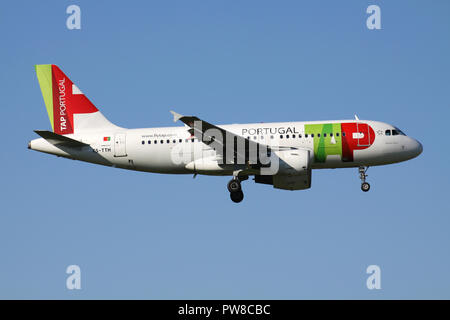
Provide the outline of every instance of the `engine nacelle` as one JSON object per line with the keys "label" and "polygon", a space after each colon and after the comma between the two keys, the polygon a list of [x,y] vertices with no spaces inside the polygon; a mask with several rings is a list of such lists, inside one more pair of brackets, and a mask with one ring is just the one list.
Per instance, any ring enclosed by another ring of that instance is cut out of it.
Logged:
{"label": "engine nacelle", "polygon": [[285,176],[279,175],[273,176],[273,184],[274,188],[282,189],[287,190],[300,190],[307,189],[311,187],[311,170],[308,170],[303,174],[295,176],[289,176],[283,175]]}
{"label": "engine nacelle", "polygon": [[[311,188],[311,169],[309,164],[310,162],[310,154],[309,150],[288,150],[286,151],[277,151],[275,155],[279,158],[271,161],[278,161],[278,171],[273,175],[255,175],[255,182],[260,183],[273,185],[274,188],[289,190],[299,190]],[[274,167],[273,162],[271,167]]]}
{"label": "engine nacelle", "polygon": [[301,175],[308,171],[310,166],[309,167],[310,159],[310,154],[309,150],[288,150],[284,151],[276,151],[275,153],[279,159],[271,160],[274,161],[278,160],[278,164],[279,166],[278,171],[275,175],[286,175],[290,176]]}

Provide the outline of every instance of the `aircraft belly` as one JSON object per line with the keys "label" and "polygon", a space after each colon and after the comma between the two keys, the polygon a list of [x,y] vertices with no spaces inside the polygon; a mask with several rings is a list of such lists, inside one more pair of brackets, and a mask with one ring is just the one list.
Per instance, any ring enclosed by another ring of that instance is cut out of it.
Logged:
{"label": "aircraft belly", "polygon": [[158,147],[145,152],[137,152],[134,154],[130,154],[129,158],[133,160],[135,170],[151,172],[160,173],[189,173],[189,171],[185,169],[185,165],[183,163],[179,163],[174,159],[172,157],[171,153],[168,148],[162,147]]}

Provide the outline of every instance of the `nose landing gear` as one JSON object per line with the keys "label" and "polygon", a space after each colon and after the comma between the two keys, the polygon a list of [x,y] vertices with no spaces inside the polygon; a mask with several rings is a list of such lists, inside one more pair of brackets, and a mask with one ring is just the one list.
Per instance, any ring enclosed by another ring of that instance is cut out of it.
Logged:
{"label": "nose landing gear", "polygon": [[368,192],[370,189],[370,184],[366,182],[366,179],[368,175],[366,173],[369,167],[368,167],[363,166],[359,167],[359,173],[361,181],[362,181],[361,186],[361,190],[364,192]]}

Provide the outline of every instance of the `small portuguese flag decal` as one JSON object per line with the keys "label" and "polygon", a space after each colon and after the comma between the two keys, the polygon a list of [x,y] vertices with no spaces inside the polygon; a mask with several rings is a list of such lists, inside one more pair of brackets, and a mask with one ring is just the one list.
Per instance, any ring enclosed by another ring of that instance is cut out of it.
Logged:
{"label": "small portuguese flag decal", "polygon": [[105,137],[104,136],[103,141],[109,141],[112,139],[109,137]]}

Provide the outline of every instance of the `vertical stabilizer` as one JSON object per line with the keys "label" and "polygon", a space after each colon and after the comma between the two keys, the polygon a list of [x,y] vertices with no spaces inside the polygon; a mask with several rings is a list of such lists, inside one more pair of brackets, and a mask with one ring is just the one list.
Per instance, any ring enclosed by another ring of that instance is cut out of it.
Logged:
{"label": "vertical stabilizer", "polygon": [[88,131],[111,128],[118,128],[107,120],[94,105],[68,77],[55,65],[36,65],[36,73],[44,100],[53,132],[63,135],[75,133],[83,131]]}

